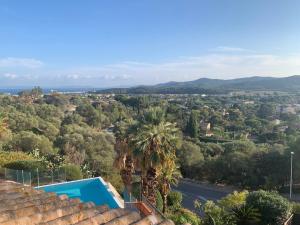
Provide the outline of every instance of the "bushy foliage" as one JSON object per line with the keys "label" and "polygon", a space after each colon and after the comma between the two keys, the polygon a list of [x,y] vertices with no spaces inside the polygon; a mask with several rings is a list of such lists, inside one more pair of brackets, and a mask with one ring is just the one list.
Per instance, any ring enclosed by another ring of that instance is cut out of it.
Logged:
{"label": "bushy foliage", "polygon": [[258,191],[250,192],[246,199],[246,205],[250,207],[256,208],[261,215],[261,225],[266,225],[270,224],[277,225],[282,225],[291,214],[292,212],[292,205],[289,201],[278,194],[274,192],[269,192],[261,190]]}
{"label": "bushy foliage", "polygon": [[205,216],[203,219],[203,224],[206,225],[212,225],[210,224],[219,225],[225,225],[223,224],[231,225],[235,225],[235,219],[233,215],[224,208],[216,204],[212,201],[207,201],[203,207],[203,210],[205,214]]}
{"label": "bushy foliage", "polygon": [[189,224],[187,223],[194,225],[201,225],[202,223],[201,219],[193,212],[189,210],[184,208],[180,208],[179,210],[172,212],[172,214],[168,214],[167,216],[172,220],[173,220],[176,225]]}
{"label": "bushy foliage", "polygon": [[21,132],[14,135],[11,144],[11,149],[14,150],[26,152],[30,152],[36,149],[39,149],[42,155],[43,154],[54,153],[53,145],[52,144],[48,138],[42,135],[37,135],[30,131],[21,131]]}
{"label": "bushy foliage", "polygon": [[112,184],[118,192],[118,193],[122,193],[124,190],[124,185],[120,175],[118,171],[115,169],[116,170],[112,170],[112,173],[104,177],[103,178]]}
{"label": "bushy foliage", "polygon": [[244,191],[240,192],[235,191],[231,194],[229,194],[225,197],[218,201],[218,204],[222,207],[229,209],[231,209],[239,207],[245,204],[246,200],[247,197],[249,193],[248,191]]}
{"label": "bushy foliage", "polygon": [[66,179],[69,181],[82,179],[83,177],[81,170],[81,168],[77,165],[71,164],[67,164],[63,166],[62,165],[62,169],[65,171],[66,175]]}
{"label": "bushy foliage", "polygon": [[258,209],[252,207],[245,204],[243,204],[232,209],[232,214],[233,214],[236,225],[251,225],[260,224],[261,220],[260,221],[261,215],[258,210]]}
{"label": "bushy foliage", "polygon": [[163,199],[161,193],[157,190],[155,194],[156,194],[156,208],[160,211],[164,210],[163,209]]}
{"label": "bushy foliage", "polygon": [[23,152],[12,152],[0,151],[0,167],[2,167],[6,164],[8,164],[16,161],[25,160],[33,160],[33,157]]}
{"label": "bushy foliage", "polygon": [[[232,225],[282,225],[291,214],[292,212],[292,205],[289,201],[282,197],[278,194],[274,192],[260,191],[256,191],[248,193],[246,190],[242,192],[235,192],[226,196],[220,200],[216,203],[212,201],[207,201],[202,207],[199,202],[195,202],[196,209],[202,209],[205,214],[203,218],[203,225],[209,225],[213,224],[216,225],[221,225],[225,224]],[[298,208],[295,206],[295,210]]]}
{"label": "bushy foliage", "polygon": [[171,191],[168,196],[167,199],[168,207],[172,208],[170,209],[172,210],[176,210],[180,208],[181,206],[182,200],[183,196],[182,198],[182,193],[177,191]]}
{"label": "bushy foliage", "polygon": [[293,209],[293,213],[298,214],[300,214],[300,203],[296,202],[293,202],[292,205]]}
{"label": "bushy foliage", "polygon": [[33,171],[35,172],[37,168],[40,171],[45,171],[47,167],[47,166],[43,161],[33,160],[20,160],[8,163],[7,163],[3,166],[10,169],[18,170]]}
{"label": "bushy foliage", "polygon": [[201,151],[201,150],[200,146],[193,143],[189,141],[183,141],[181,149],[177,153],[181,167],[181,169],[183,176],[186,176],[192,178],[199,176],[199,173],[201,173],[201,167],[203,166],[204,162],[204,157]]}

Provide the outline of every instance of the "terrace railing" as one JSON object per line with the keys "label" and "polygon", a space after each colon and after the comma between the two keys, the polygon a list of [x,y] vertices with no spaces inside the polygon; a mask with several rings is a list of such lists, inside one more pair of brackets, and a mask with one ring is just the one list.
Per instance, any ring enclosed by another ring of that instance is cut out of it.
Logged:
{"label": "terrace railing", "polygon": [[31,172],[26,171],[22,170],[16,170],[5,168],[0,168],[0,179],[10,180],[13,181],[24,184],[25,185],[32,185],[32,183]]}
{"label": "terrace railing", "polygon": [[143,198],[139,200],[137,199],[133,196],[128,194],[128,193],[125,188],[123,193],[124,203],[124,207],[127,209],[139,212],[141,214],[144,216],[153,215],[155,215],[157,219],[159,219],[162,221],[166,219],[166,218],[160,210],[159,210],[147,200],[145,196],[141,195],[142,197]]}
{"label": "terrace railing", "polygon": [[25,185],[36,186],[40,186],[54,183],[58,183],[66,181],[66,171],[63,169],[57,169],[41,171],[39,169],[33,170],[27,171],[29,170],[17,170],[6,168],[0,168],[0,179],[10,180],[13,181],[24,184]]}

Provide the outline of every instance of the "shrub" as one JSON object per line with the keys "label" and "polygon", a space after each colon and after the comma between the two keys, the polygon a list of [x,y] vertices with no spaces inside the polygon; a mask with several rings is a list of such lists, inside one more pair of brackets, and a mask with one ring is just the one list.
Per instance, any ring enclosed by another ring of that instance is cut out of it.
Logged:
{"label": "shrub", "polygon": [[245,205],[242,205],[232,209],[232,212],[235,218],[234,220],[235,220],[236,225],[249,225],[260,224],[260,218],[261,216],[257,209],[250,207],[249,207]]}
{"label": "shrub", "polygon": [[141,187],[141,186],[140,182],[135,182],[133,183],[132,184],[132,194],[134,198],[139,199],[140,199]]}
{"label": "shrub", "polygon": [[235,191],[231,194],[229,194],[225,197],[218,201],[218,204],[222,207],[226,208],[227,209],[231,209],[244,205],[246,201],[246,198],[249,192],[248,191],[244,191],[240,192]]}
{"label": "shrub", "polygon": [[80,167],[77,165],[71,164],[67,164],[62,166],[62,169],[64,169],[66,174],[66,180],[69,181],[82,179],[83,177]]}
{"label": "shrub", "polygon": [[156,208],[160,211],[164,210],[163,209],[163,199],[159,191],[156,191]]}
{"label": "shrub", "polygon": [[119,173],[116,172],[118,171],[112,171],[112,173],[108,176],[107,176],[103,178],[107,180],[107,181],[111,183],[118,192],[118,193],[122,193],[124,190],[124,185],[121,177]]}
{"label": "shrub", "polygon": [[222,207],[221,207],[212,201],[208,201],[204,204],[203,209],[205,215],[203,219],[205,221],[203,221],[205,225],[212,225],[210,224],[219,225],[225,225],[223,224],[231,225],[235,225],[234,216],[232,215]]}
{"label": "shrub", "polygon": [[39,171],[45,171],[46,169],[46,164],[44,162],[36,160],[18,160],[20,161],[16,161],[5,164],[4,167],[11,169],[18,170],[32,171],[36,171],[36,169],[39,169]]}
{"label": "shrub", "polygon": [[33,157],[25,153],[21,152],[10,152],[0,151],[0,167],[2,167],[6,164],[16,161],[23,160],[33,160]]}
{"label": "shrub", "polygon": [[53,148],[53,144],[48,138],[43,135],[38,135],[30,131],[22,131],[18,133],[15,133],[12,140],[10,144],[12,150],[16,150],[26,152],[30,152],[38,148],[40,152],[43,156],[44,155],[51,153],[55,153],[55,151]]}
{"label": "shrub", "polygon": [[189,210],[184,208],[182,208],[178,210],[174,212],[173,212],[166,216],[170,219],[173,220],[176,225],[180,225],[188,223],[194,225],[198,225],[202,224],[201,221],[201,220],[196,214]]}
{"label": "shrub", "polygon": [[300,214],[300,203],[296,202],[291,203],[294,205],[292,205],[293,207],[293,213],[298,214]]}
{"label": "shrub", "polygon": [[271,192],[261,190],[252,192],[247,196],[246,201],[246,205],[253,208],[258,209],[258,210],[261,215],[261,225],[266,225],[270,224],[275,225],[279,225],[283,224],[288,217],[289,217],[292,212],[292,206],[287,199],[284,198],[277,193],[275,192]]}
{"label": "shrub", "polygon": [[175,210],[181,208],[182,198],[182,194],[180,192],[176,191],[171,191],[173,192],[170,192],[167,198],[168,204],[168,206],[171,208],[169,209]]}

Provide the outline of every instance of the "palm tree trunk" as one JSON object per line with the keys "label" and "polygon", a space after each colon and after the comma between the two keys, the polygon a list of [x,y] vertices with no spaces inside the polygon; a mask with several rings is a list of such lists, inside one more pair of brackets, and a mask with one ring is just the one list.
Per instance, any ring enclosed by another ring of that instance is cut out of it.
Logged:
{"label": "palm tree trunk", "polygon": [[125,161],[125,168],[120,171],[121,177],[125,186],[127,191],[130,197],[132,190],[132,174],[134,169],[133,162],[131,156],[128,156],[127,154]]}
{"label": "palm tree trunk", "polygon": [[167,194],[164,193],[163,196],[163,213],[165,213],[167,205]]}
{"label": "palm tree trunk", "polygon": [[147,172],[146,181],[147,194],[146,197],[149,202],[154,206],[156,205],[156,189],[158,184],[157,179],[157,172],[155,168],[149,168]]}

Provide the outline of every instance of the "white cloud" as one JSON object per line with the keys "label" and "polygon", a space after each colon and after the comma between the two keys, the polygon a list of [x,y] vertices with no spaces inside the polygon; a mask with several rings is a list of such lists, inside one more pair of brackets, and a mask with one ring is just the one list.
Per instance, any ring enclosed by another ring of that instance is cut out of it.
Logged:
{"label": "white cloud", "polygon": [[98,87],[111,86],[118,86],[143,84],[147,85],[171,81],[184,81],[197,79],[202,77],[226,79],[254,76],[275,76],[280,77],[294,75],[300,75],[300,54],[283,55],[269,54],[262,54],[254,52],[245,52],[242,54],[239,52],[209,52],[209,53],[191,57],[183,57],[168,61],[159,63],[154,63],[130,61],[126,61],[114,64],[99,66],[94,66],[67,68],[63,70],[51,71],[40,70],[39,73],[23,75],[19,72],[10,70],[11,75],[4,77],[8,80],[13,77],[15,72],[19,75],[14,78],[14,82],[20,81],[27,82],[31,84],[40,85],[46,84],[47,86],[56,85],[85,85]]}
{"label": "white cloud", "polygon": [[5,73],[3,76],[6,78],[13,79],[17,78],[17,75],[12,73]]}
{"label": "white cloud", "polygon": [[68,73],[67,78],[71,79],[75,79],[75,80],[79,78],[81,76],[78,74],[69,74]]}
{"label": "white cloud", "polygon": [[89,72],[98,74],[105,71],[107,75],[118,74],[126,74],[132,77],[141,76],[139,77],[154,75],[158,75],[162,80],[166,76],[172,75],[175,79],[180,80],[183,75],[188,75],[187,78],[189,77],[193,78],[197,76],[203,76],[223,78],[232,77],[239,77],[253,75],[287,76],[293,74],[300,74],[300,55],[282,56],[267,54],[234,54],[216,53],[214,54],[208,54],[195,57],[187,57],[175,60],[157,64],[143,63],[128,63],[126,62],[108,66],[84,68],[79,68],[77,69],[83,73]]}
{"label": "white cloud", "polygon": [[247,49],[238,47],[226,46],[219,46],[210,50],[213,52],[236,52],[234,53],[241,52],[239,53],[246,52],[254,52],[251,50]]}
{"label": "white cloud", "polygon": [[96,67],[84,67],[69,69],[61,72],[61,77],[74,78],[68,74],[75,74],[78,81],[90,82],[91,85],[125,85],[148,84],[152,84],[171,81],[184,81],[196,79],[202,77],[226,79],[251,76],[286,76],[300,74],[300,55],[295,55],[284,56],[268,54],[261,54],[248,52],[243,54],[238,53],[216,52],[193,57],[185,57],[161,63],[136,62],[128,61]]}
{"label": "white cloud", "polygon": [[36,59],[30,58],[22,58],[8,57],[6,58],[0,58],[0,68],[2,67],[13,68],[18,67],[22,67],[31,69],[38,68],[44,65],[45,64],[41,61]]}

